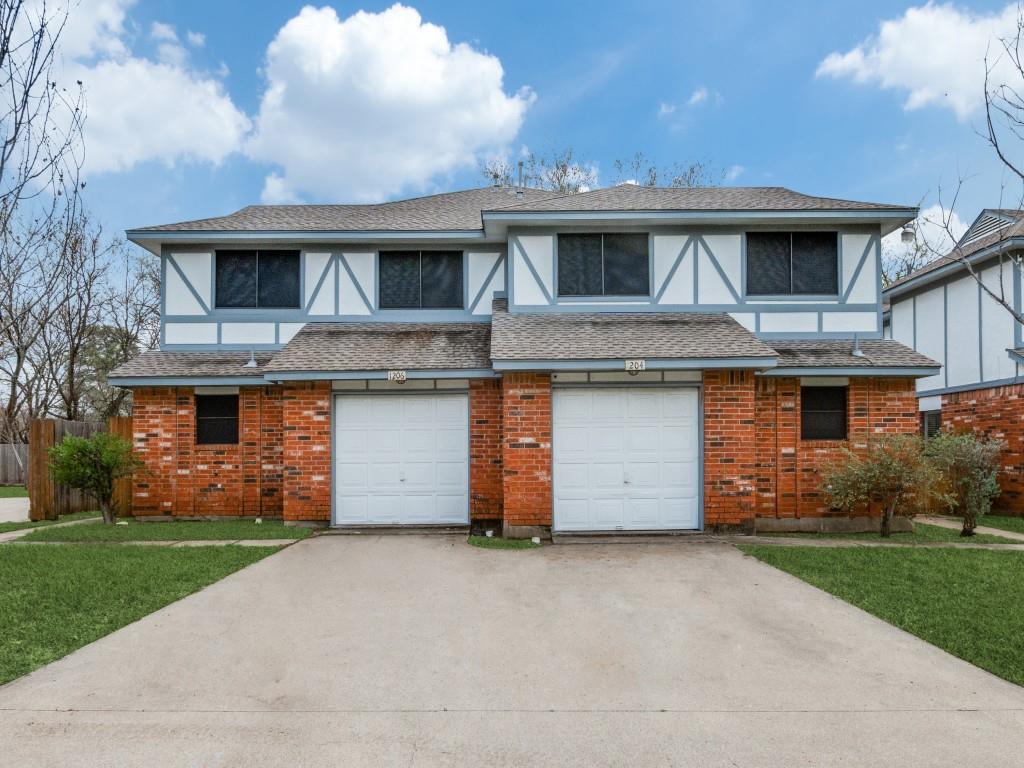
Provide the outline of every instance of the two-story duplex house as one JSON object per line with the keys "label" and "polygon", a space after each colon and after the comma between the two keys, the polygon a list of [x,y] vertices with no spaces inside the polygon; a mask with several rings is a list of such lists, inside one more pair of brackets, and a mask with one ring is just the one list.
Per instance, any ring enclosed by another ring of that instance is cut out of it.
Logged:
{"label": "two-story duplex house", "polygon": [[[995,509],[1024,515],[1024,333],[1012,314],[992,296],[1003,297],[1019,316],[1022,305],[1019,262],[1024,253],[1024,211],[986,208],[960,239],[956,250],[890,285],[883,294],[890,307],[885,316],[885,335],[942,363],[941,370],[916,382],[922,432],[932,434],[941,428],[976,431],[1006,440],[999,479],[1002,493],[994,502]],[[985,287],[968,272],[967,260]]]}
{"label": "two-story duplex house", "polygon": [[914,218],[915,208],[807,196],[781,188],[664,189],[624,185],[573,195],[491,187],[373,205],[250,206],[228,216],[132,230],[128,237],[161,258],[164,281],[160,347],[118,368],[109,381],[132,389],[135,444],[148,469],[134,480],[135,515],[260,515],[340,526],[485,524],[503,526],[505,533],[702,530],[831,518],[818,487],[817,470],[849,441],[861,446],[869,435],[918,429],[915,379],[934,376],[939,363],[882,334],[880,238]]}

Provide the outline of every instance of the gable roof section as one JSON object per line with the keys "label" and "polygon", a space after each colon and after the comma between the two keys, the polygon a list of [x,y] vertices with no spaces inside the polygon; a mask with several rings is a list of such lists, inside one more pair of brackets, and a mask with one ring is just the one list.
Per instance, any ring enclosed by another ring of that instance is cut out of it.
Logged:
{"label": "gable roof section", "polygon": [[964,267],[958,264],[961,258],[974,258],[991,249],[998,250],[1000,245],[1010,248],[1024,246],[1024,211],[1007,209],[985,209],[979,215],[958,243],[957,249],[932,261],[893,283],[884,289],[883,293],[887,298],[894,291],[901,294],[910,285],[921,285],[926,284],[939,277],[939,272],[945,268],[955,269]]}
{"label": "gable roof section", "polygon": [[247,367],[251,353],[242,351],[200,351],[192,352],[148,351],[117,367],[108,374],[110,384],[125,385],[130,381],[147,379],[139,385],[161,383],[172,384],[174,379],[208,379],[227,384],[251,383],[256,384],[262,383],[265,369],[274,353],[268,352],[255,353],[256,367]]}
{"label": "gable roof section", "polygon": [[910,371],[916,370],[922,375],[929,375],[942,367],[936,361],[896,341],[889,339],[859,340],[860,355],[854,355],[854,342],[850,340],[786,340],[772,341],[771,345],[778,355],[778,365],[769,375],[795,375],[793,371],[807,371],[807,376],[820,369],[855,372],[863,370],[880,376],[879,371],[893,371],[893,375],[910,375]]}

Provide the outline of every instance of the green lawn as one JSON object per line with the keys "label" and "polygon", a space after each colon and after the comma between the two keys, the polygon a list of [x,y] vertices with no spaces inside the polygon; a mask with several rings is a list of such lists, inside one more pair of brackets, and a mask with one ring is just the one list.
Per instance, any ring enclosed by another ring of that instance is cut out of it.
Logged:
{"label": "green lawn", "polygon": [[[994,535],[980,534],[967,538],[959,536],[959,531],[922,523],[916,523],[914,532],[892,534],[889,541],[897,543],[928,543],[939,542],[984,543],[1020,543],[1020,542]],[[877,532],[864,532],[860,533],[776,533],[758,534],[767,536],[797,538],[824,538],[885,541]]]}
{"label": "green lawn", "polygon": [[0,556],[0,684],[55,660],[276,551],[272,548],[222,547],[182,548],[64,546],[60,547],[35,547],[2,544]]}
{"label": "green lawn", "polygon": [[509,539],[497,537],[475,536],[470,536],[468,540],[469,544],[477,547],[489,549],[521,550],[538,548],[540,545],[533,542],[529,539]]}
{"label": "green lawn", "polygon": [[251,539],[300,539],[310,535],[310,529],[284,525],[281,521],[265,520],[260,524],[250,520],[147,522],[129,520],[123,525],[109,525],[97,524],[38,530],[26,535],[21,541],[119,542],[134,541],[228,540]]}
{"label": "green lawn", "polygon": [[0,498],[20,498],[28,496],[27,488],[24,486],[0,486]]}
{"label": "green lawn", "polygon": [[987,515],[979,518],[979,525],[1020,533],[1024,533],[1024,518],[1020,517],[1016,517],[992,515]]}
{"label": "green lawn", "polygon": [[922,548],[817,548],[741,545],[740,550],[802,579],[957,656],[1017,684],[1024,684],[1024,553],[1010,551]]}
{"label": "green lawn", "polygon": [[61,516],[56,520],[29,521],[21,522],[0,522],[0,533],[4,533],[29,528],[43,527],[61,523],[68,522],[80,519],[95,518],[100,516],[99,511],[82,511],[84,512],[73,513]]}

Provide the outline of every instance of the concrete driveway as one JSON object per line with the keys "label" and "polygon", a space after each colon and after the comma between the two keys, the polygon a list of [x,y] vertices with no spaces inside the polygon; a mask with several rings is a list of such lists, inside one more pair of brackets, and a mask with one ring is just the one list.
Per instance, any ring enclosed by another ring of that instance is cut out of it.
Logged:
{"label": "concrete driveway", "polygon": [[1024,749],[1024,690],[991,676],[723,544],[674,543],[553,546],[530,552],[478,550],[453,537],[334,537],[304,541],[0,690],[0,765],[321,766],[879,766],[1018,766]]}

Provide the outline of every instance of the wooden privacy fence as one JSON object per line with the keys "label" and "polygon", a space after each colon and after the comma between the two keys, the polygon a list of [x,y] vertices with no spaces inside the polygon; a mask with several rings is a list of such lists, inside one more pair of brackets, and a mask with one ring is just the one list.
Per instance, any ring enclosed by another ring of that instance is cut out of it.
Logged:
{"label": "wooden privacy fence", "polygon": [[28,444],[0,444],[0,485],[25,485],[27,480]]}
{"label": "wooden privacy fence", "polygon": [[[30,500],[30,516],[31,520],[55,519],[61,515],[97,508],[95,500],[77,490],[54,482],[49,467],[49,449],[69,435],[87,437],[98,432],[109,431],[124,438],[130,442],[132,438],[131,417],[112,417],[108,423],[72,421],[60,419],[38,419],[31,422],[28,447],[28,489]],[[116,483],[114,498],[118,515],[131,515],[131,478],[123,478]]]}

